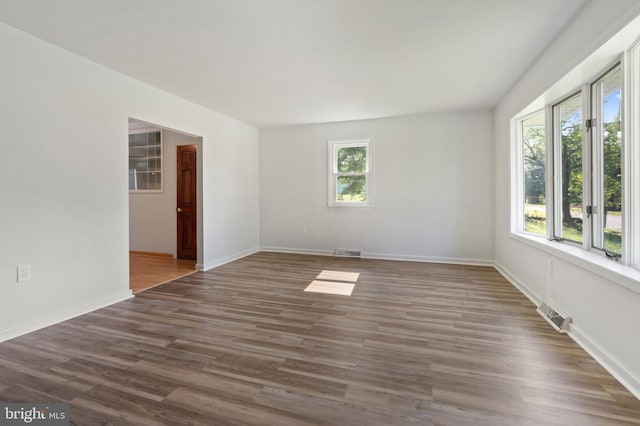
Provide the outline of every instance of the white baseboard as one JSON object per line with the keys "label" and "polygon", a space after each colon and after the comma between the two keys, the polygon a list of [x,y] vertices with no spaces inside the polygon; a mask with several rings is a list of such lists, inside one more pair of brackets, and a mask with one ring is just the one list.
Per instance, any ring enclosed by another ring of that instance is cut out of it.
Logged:
{"label": "white baseboard", "polygon": [[588,353],[604,368],[613,376],[628,390],[637,398],[640,399],[640,380],[634,376],[625,368],[609,353],[581,330],[579,326],[571,324],[568,334],[572,339]]}
{"label": "white baseboard", "polygon": [[276,253],[299,254],[309,254],[315,256],[333,256],[334,252],[333,250],[315,250],[290,248],[278,247],[262,247],[259,251],[265,251],[271,253]]}
{"label": "white baseboard", "polygon": [[[365,259],[390,260],[432,263],[443,263],[482,266],[493,266],[493,260],[483,259],[453,258],[448,258],[432,257],[409,255],[395,254],[373,253],[363,252],[361,257]],[[260,251],[269,252],[291,254],[319,255],[322,256],[334,256],[334,250],[326,250],[306,249],[294,248],[272,247],[262,247]]]}
{"label": "white baseboard", "polygon": [[362,252],[362,258],[384,260],[407,261],[411,262],[434,263],[440,263],[477,266],[493,266],[494,264],[493,260],[485,259],[463,258],[457,258],[422,256],[399,254],[371,253],[366,252]]}
{"label": "white baseboard", "polygon": [[[579,325],[572,323],[567,334],[571,338],[624,386],[628,390],[637,398],[640,399],[640,379],[635,377],[614,357],[580,329]],[[495,262],[494,266],[505,278],[536,305],[538,307],[543,300],[525,284],[498,262]]]}
{"label": "white baseboard", "polygon": [[515,287],[522,293],[537,307],[541,304],[542,298],[533,291],[523,282],[519,279],[502,265],[498,262],[494,262],[494,267]]}
{"label": "white baseboard", "polygon": [[196,269],[200,271],[204,271],[212,269],[234,261],[242,258],[256,253],[261,250],[258,248],[252,248],[242,252],[236,253],[232,255],[221,258],[205,264],[196,264]]}
{"label": "white baseboard", "polygon": [[93,311],[128,299],[133,297],[131,290],[127,290],[86,303],[48,316],[30,321],[26,323],[0,330],[0,342],[15,338],[20,336],[73,318]]}
{"label": "white baseboard", "polygon": [[315,255],[324,256],[333,256],[335,251],[331,250],[323,250],[305,249],[293,248],[271,247],[262,247],[259,251],[266,252],[293,254]]}
{"label": "white baseboard", "polygon": [[[15,338],[20,336],[70,319],[93,311],[133,297],[132,290],[128,289],[124,291],[92,301],[42,318],[38,318],[29,322],[4,329],[0,329],[0,342]],[[252,248],[252,249],[229,256],[205,265],[196,264],[196,269],[201,270],[207,270],[233,261],[258,252],[259,248]]]}

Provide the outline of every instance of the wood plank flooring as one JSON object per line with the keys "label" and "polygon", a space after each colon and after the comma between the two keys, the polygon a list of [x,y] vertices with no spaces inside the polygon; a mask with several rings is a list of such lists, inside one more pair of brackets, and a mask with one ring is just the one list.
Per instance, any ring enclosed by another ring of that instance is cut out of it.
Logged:
{"label": "wood plank flooring", "polygon": [[[575,425],[640,425],[640,403],[567,336],[556,333],[536,312],[533,305],[492,268],[259,253],[207,272],[199,272],[141,293],[132,299],[0,344],[0,401],[68,401],[73,424],[154,425]],[[323,271],[360,272],[352,296],[339,296],[302,291]]]}
{"label": "wood plank flooring", "polygon": [[136,293],[166,282],[188,275],[195,271],[195,262],[191,260],[174,259],[170,254],[166,255],[154,253],[136,252],[130,252],[130,287],[133,292]]}

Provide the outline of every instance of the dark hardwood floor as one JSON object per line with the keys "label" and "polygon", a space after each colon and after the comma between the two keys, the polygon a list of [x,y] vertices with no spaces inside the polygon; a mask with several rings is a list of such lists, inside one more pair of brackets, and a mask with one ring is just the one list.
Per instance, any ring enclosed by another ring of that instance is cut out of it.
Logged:
{"label": "dark hardwood floor", "polygon": [[[198,272],[138,294],[135,298],[0,344],[0,401],[70,402],[72,424],[155,425],[328,425],[640,425],[640,403],[567,336],[556,333],[536,312],[533,305],[492,268],[259,253],[207,272]],[[304,288],[324,270],[360,272],[351,297],[305,292]]]}

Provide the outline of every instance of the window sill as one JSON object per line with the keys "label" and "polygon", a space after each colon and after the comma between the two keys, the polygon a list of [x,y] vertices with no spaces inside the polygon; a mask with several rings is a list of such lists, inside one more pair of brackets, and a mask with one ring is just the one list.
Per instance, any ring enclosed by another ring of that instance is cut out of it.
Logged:
{"label": "window sill", "polygon": [[621,264],[598,254],[587,251],[579,247],[575,247],[563,242],[549,241],[543,238],[510,232],[510,236],[514,239],[534,248],[559,258],[600,276],[630,291],[640,294],[640,271],[633,267]]}
{"label": "window sill", "polygon": [[163,192],[163,190],[129,190],[129,194],[162,194]]}
{"label": "window sill", "polygon": [[327,204],[326,206],[330,209],[336,208],[339,209],[346,209],[365,210],[375,210],[375,205],[365,205],[361,204],[357,205],[337,204]]}

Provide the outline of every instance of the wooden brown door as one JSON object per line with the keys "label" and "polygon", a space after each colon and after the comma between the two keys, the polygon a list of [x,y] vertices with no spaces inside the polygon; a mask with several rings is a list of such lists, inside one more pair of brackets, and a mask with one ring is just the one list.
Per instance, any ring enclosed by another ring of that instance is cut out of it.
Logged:
{"label": "wooden brown door", "polygon": [[197,216],[196,165],[196,145],[188,145],[186,146],[177,146],[177,257],[181,259],[186,259],[197,260]]}

